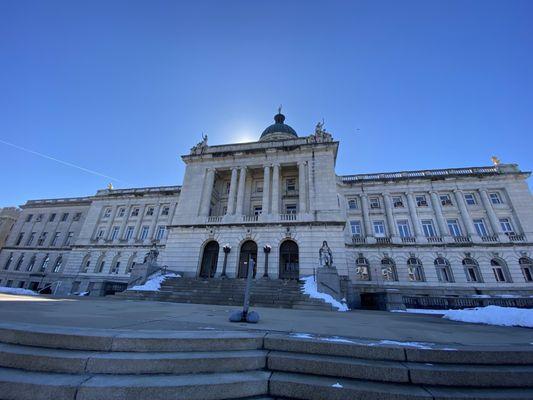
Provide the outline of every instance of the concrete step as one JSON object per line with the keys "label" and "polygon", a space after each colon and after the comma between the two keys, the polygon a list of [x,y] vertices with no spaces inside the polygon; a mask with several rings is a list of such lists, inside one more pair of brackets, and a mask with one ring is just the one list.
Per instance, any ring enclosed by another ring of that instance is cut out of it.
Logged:
{"label": "concrete step", "polygon": [[209,352],[150,352],[146,353],[132,352],[101,352],[54,349],[16,345],[0,343],[0,367],[6,367],[34,371],[81,374],[86,373],[111,374],[180,374],[226,372],[236,372],[263,369],[266,364],[266,351],[258,350],[225,351]]}
{"label": "concrete step", "polygon": [[151,399],[168,400],[232,399],[268,395],[269,372],[259,371],[231,373],[176,375],[74,375],[31,372],[14,369],[0,368],[0,392],[3,398],[13,400],[36,400],[40,399],[69,400]]}

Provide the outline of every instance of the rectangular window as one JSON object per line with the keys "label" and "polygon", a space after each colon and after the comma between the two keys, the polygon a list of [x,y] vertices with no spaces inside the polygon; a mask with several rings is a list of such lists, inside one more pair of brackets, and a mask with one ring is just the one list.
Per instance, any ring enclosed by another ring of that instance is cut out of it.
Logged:
{"label": "rectangular window", "polygon": [[411,234],[409,224],[407,220],[399,220],[398,222],[397,220],[397,224],[400,236],[401,237],[405,238],[406,237],[411,237]]}
{"label": "rectangular window", "polygon": [[69,246],[71,243],[73,236],[74,232],[68,232],[67,236],[65,240],[64,246]]}
{"label": "rectangular window", "polygon": [[511,222],[509,218],[500,218],[499,220],[502,231],[506,234],[514,234],[514,230],[512,226]]}
{"label": "rectangular window", "polygon": [[392,197],[393,205],[396,208],[402,208],[404,207],[403,200],[401,196],[394,196]]}
{"label": "rectangular window", "polygon": [[262,206],[254,206],[253,211],[254,215],[257,216],[262,214]]}
{"label": "rectangular window", "polygon": [[361,222],[357,220],[355,221],[350,221],[350,227],[352,235],[357,236],[361,236],[362,234],[361,226]]}
{"label": "rectangular window", "polygon": [[154,213],[154,207],[148,207],[146,213],[147,216],[152,216]]}
{"label": "rectangular window", "polygon": [[104,212],[103,218],[109,218],[111,214],[111,208],[107,207]]}
{"label": "rectangular window", "polygon": [[164,237],[166,231],[166,227],[164,226],[159,226],[156,235],[156,240],[162,240]]}
{"label": "rectangular window", "polygon": [[428,205],[425,195],[417,195],[415,198],[416,202],[418,207],[427,207]]}
{"label": "rectangular window", "polygon": [[52,213],[51,215],[50,213],[49,222],[53,222],[55,220],[56,214],[57,213]]}
{"label": "rectangular window", "polygon": [[502,201],[499,193],[497,192],[491,192],[493,193],[489,193],[489,197],[493,205],[494,204],[502,204]]}
{"label": "rectangular window", "polygon": [[29,214],[26,216],[26,220],[24,221],[28,222],[32,222],[31,221],[33,217],[33,214]]}
{"label": "rectangular window", "polygon": [[36,218],[36,222],[38,222],[42,221],[42,220],[44,216],[44,214],[38,214]]}
{"label": "rectangular window", "polygon": [[37,232],[32,232],[29,237],[26,243],[27,246],[31,246],[34,240],[36,233]]}
{"label": "rectangular window", "polygon": [[476,230],[479,236],[489,236],[488,232],[483,219],[474,219],[473,222]]}
{"label": "rectangular window", "polygon": [[506,280],[504,272],[502,268],[498,266],[494,266],[492,267],[495,278],[497,282],[505,282]]}
{"label": "rectangular window", "polygon": [[19,233],[19,234],[15,243],[16,246],[20,245],[22,241],[24,236],[24,232],[23,232]]}
{"label": "rectangular window", "polygon": [[256,181],[255,184],[255,192],[258,193],[262,193],[263,191],[263,182],[262,180],[260,181]]}
{"label": "rectangular window", "polygon": [[373,221],[373,223],[374,233],[376,237],[384,237],[385,235],[385,228],[384,221],[378,220],[380,221]]}
{"label": "rectangular window", "polygon": [[118,215],[119,218],[124,217],[125,213],[125,208],[121,207],[119,210]]}
{"label": "rectangular window", "polygon": [[134,227],[132,226],[128,226],[126,230],[126,232],[124,238],[125,240],[129,240],[133,237]]}
{"label": "rectangular window", "polygon": [[286,190],[287,192],[291,192],[296,190],[296,179],[294,178],[287,178],[286,181]]}
{"label": "rectangular window", "polygon": [[112,228],[111,235],[110,239],[113,240],[117,239],[119,231],[119,228],[120,227],[116,226]]}
{"label": "rectangular window", "polygon": [[162,208],[161,215],[163,216],[167,216],[169,215],[169,211],[170,207],[169,206],[165,206]]}
{"label": "rectangular window", "polygon": [[136,207],[135,209],[134,207],[131,213],[131,215],[132,217],[137,216],[139,215],[140,209]]}
{"label": "rectangular window", "polygon": [[369,198],[370,206],[373,209],[379,209],[380,207],[380,201],[378,197],[371,197]]}
{"label": "rectangular window", "polygon": [[296,214],[297,210],[296,204],[287,204],[286,207],[286,214]]}
{"label": "rectangular window", "polygon": [[147,239],[148,235],[149,227],[147,226],[143,226],[141,230],[141,232],[140,239],[143,240]]}
{"label": "rectangular window", "polygon": [[40,236],[37,243],[38,246],[42,246],[44,243],[47,236],[47,232],[42,232]]}
{"label": "rectangular window", "polygon": [[61,218],[61,222],[64,222],[68,220],[69,213],[63,213]]}
{"label": "rectangular window", "polygon": [[78,212],[74,215],[73,220],[74,221],[79,221],[81,218],[82,213],[80,212]]}
{"label": "rectangular window", "polygon": [[455,237],[462,236],[462,232],[457,219],[448,219],[447,222],[448,227],[450,234],[450,235]]}
{"label": "rectangular window", "polygon": [[453,206],[451,198],[449,194],[444,194],[439,196],[442,206]]}
{"label": "rectangular window", "polygon": [[97,238],[100,239],[102,239],[103,238],[105,234],[105,230],[102,228],[98,230]]}
{"label": "rectangular window", "polygon": [[465,193],[464,196],[465,201],[467,205],[475,205],[477,204],[475,196],[473,193]]}
{"label": "rectangular window", "polygon": [[60,232],[56,232],[54,235],[54,236],[50,244],[50,246],[56,246],[60,235]]}
{"label": "rectangular window", "polygon": [[423,230],[425,237],[437,237],[433,222],[432,220],[422,220],[421,222]]}
{"label": "rectangular window", "polygon": [[348,208],[352,210],[358,209],[358,204],[357,199],[356,199],[353,198],[348,200]]}

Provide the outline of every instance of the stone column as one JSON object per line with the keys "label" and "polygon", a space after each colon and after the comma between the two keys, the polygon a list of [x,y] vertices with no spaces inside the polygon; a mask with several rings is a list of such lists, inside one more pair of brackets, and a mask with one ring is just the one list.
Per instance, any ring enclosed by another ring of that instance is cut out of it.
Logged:
{"label": "stone column", "polygon": [[244,198],[245,194],[246,171],[246,167],[241,167],[240,170],[240,174],[238,186],[236,205],[236,214],[239,215],[243,215]]}
{"label": "stone column", "polygon": [[361,205],[363,218],[365,233],[366,236],[374,236],[370,219],[368,197],[367,195],[363,193],[360,197],[361,197]]}
{"label": "stone column", "polygon": [[450,237],[448,229],[442,210],[440,200],[438,195],[436,191],[431,191],[430,194],[433,210],[434,210],[440,235],[442,237]]}
{"label": "stone column", "polygon": [[268,214],[270,210],[269,206],[270,190],[270,166],[264,166],[263,192],[262,199],[262,214],[264,215]]}
{"label": "stone column", "polygon": [[384,202],[387,220],[389,230],[389,234],[393,237],[397,237],[399,235],[398,232],[397,227],[394,220],[393,213],[392,201],[389,193],[383,193]]}
{"label": "stone column", "polygon": [[135,226],[133,238],[136,239],[138,239],[138,237],[140,229],[145,212],[146,208],[146,204],[145,204],[141,207],[139,207],[140,209],[137,221]]}
{"label": "stone column", "polygon": [[128,220],[131,210],[132,205],[129,205],[129,206],[125,208],[125,212],[122,223],[120,227],[118,238],[121,239],[123,239],[124,230],[125,230]]}
{"label": "stone column", "polygon": [[279,164],[275,164],[273,165],[272,188],[272,204],[271,211],[272,209],[272,214],[277,215],[279,215],[279,188],[280,170],[280,166]]}
{"label": "stone column", "polygon": [[508,241],[507,236],[502,232],[500,224],[488,195],[487,191],[484,189],[480,189],[479,191],[482,203],[484,207],[486,212],[494,235],[498,235],[499,239],[503,241]]}
{"label": "stone column", "polygon": [[460,211],[461,216],[467,232],[470,237],[479,237],[475,228],[472,220],[468,212],[464,198],[463,192],[460,190],[454,190],[454,193],[457,204]]}
{"label": "stone column", "polygon": [[415,233],[416,239],[421,241],[425,238],[423,234],[420,221],[417,213],[415,200],[413,193],[407,192],[405,194],[408,202],[408,206]]}
{"label": "stone column", "polygon": [[233,167],[231,173],[230,189],[228,197],[228,202],[226,215],[230,215],[234,214],[235,210],[235,198],[237,189],[237,185],[238,171],[237,167]]}
{"label": "stone column", "polygon": [[215,169],[209,168],[206,175],[205,181],[205,185],[204,195],[202,199],[202,204],[200,214],[202,216],[208,216],[209,214],[214,183],[215,177]]}
{"label": "stone column", "polygon": [[307,213],[307,198],[306,171],[306,167],[307,163],[304,161],[298,162],[299,176],[299,213]]}
{"label": "stone column", "polygon": [[148,238],[151,240],[154,239],[156,226],[158,219],[160,208],[160,204],[157,204],[154,210],[153,219],[150,226],[148,234]]}

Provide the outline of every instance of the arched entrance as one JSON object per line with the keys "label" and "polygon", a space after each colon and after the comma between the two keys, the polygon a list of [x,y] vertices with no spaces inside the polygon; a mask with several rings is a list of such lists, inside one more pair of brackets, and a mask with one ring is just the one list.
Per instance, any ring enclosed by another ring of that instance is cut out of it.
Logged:
{"label": "arched entrance", "polygon": [[217,267],[218,256],[219,250],[219,244],[215,241],[209,241],[204,248],[201,265],[200,272],[200,277],[206,278],[210,278],[214,277]]}
{"label": "arched entrance", "polygon": [[253,240],[248,240],[241,245],[240,254],[239,259],[238,272],[237,278],[246,278],[247,276],[248,264],[250,259],[254,259],[254,267],[253,276],[255,279],[257,268],[257,245]]}
{"label": "arched entrance", "polygon": [[298,246],[293,240],[287,240],[282,243],[280,247],[279,270],[279,279],[288,279],[299,280],[299,253]]}

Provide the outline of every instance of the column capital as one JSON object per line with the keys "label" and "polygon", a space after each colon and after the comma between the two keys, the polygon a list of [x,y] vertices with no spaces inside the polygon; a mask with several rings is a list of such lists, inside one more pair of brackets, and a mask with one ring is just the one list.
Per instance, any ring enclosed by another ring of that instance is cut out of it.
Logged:
{"label": "column capital", "polygon": [[271,164],[273,168],[274,167],[278,167],[279,168],[280,167],[280,163],[279,162],[275,162]]}
{"label": "column capital", "polygon": [[452,190],[453,193],[457,193],[462,194],[462,189],[459,189],[457,188]]}
{"label": "column capital", "polygon": [[358,196],[363,197],[367,198],[368,196],[368,194],[363,192],[364,193],[362,193]]}

